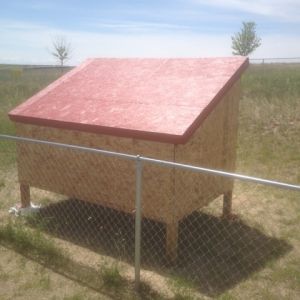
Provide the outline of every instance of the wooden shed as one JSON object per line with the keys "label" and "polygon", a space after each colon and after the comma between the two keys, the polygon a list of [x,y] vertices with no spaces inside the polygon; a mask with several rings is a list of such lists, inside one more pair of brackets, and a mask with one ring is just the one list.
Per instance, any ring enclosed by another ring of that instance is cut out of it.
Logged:
{"label": "wooden shed", "polygon": [[[137,59],[89,59],[8,113],[15,125],[18,136],[98,148],[166,160],[231,171],[235,169],[236,146],[238,123],[238,106],[240,94],[239,79],[248,65],[248,59],[244,57],[223,58]],[[27,206],[30,202],[30,186],[40,188],[129,213],[134,212],[135,194],[135,165],[130,161],[73,151],[42,145],[19,143],[18,148],[18,173],[20,185],[22,206]],[[230,213],[233,182],[229,179],[185,172],[172,168],[167,168],[146,164],[143,170],[143,217],[166,223],[166,252],[171,257],[176,257],[176,250],[179,220],[224,194],[224,214]]]}

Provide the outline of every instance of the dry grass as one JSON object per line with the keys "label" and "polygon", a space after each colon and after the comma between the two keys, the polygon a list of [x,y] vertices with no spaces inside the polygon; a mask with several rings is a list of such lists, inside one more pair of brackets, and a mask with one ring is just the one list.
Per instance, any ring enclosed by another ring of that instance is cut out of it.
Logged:
{"label": "dry grass", "polygon": [[101,294],[89,288],[80,285],[75,281],[57,273],[48,268],[13,251],[11,249],[0,246],[0,253],[1,257],[0,262],[0,300],[17,299],[58,299],[68,300],[75,299],[91,299],[102,299],[104,300],[113,298]]}

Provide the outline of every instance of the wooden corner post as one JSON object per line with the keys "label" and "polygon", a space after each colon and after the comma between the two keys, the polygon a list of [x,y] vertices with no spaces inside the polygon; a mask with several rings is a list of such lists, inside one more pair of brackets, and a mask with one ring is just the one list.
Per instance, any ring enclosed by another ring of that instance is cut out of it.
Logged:
{"label": "wooden corner post", "polygon": [[223,217],[226,218],[230,217],[232,212],[232,191],[231,191],[224,193],[223,198]]}
{"label": "wooden corner post", "polygon": [[30,205],[30,188],[29,184],[21,183],[20,184],[21,201],[21,206],[22,208],[29,207]]}

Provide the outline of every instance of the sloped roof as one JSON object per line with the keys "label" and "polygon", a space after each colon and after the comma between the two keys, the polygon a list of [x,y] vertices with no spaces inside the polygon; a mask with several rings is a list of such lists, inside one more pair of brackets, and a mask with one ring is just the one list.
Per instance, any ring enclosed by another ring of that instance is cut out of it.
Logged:
{"label": "sloped roof", "polygon": [[191,58],[169,59],[90,59],[74,69],[11,111],[9,115],[11,120],[25,123],[119,136],[173,143],[184,143],[200,125],[242,73],[248,65],[248,59],[244,57],[231,57],[229,58]]}

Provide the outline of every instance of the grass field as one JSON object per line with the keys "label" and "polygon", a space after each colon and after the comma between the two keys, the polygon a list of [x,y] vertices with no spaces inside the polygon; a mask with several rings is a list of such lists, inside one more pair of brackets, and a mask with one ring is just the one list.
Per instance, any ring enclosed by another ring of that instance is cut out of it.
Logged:
{"label": "grass field", "polygon": [[[235,182],[234,210],[250,228],[255,228],[274,241],[283,241],[287,248],[275,259],[262,262],[262,268],[231,285],[220,293],[212,296],[181,278],[168,279],[163,287],[168,291],[162,295],[157,287],[143,286],[141,294],[135,294],[131,283],[124,279],[121,268],[108,260],[97,266],[89,265],[83,266],[72,253],[79,253],[86,250],[70,244],[66,247],[58,241],[52,244],[52,237],[45,236],[39,231],[32,233],[31,229],[25,229],[12,218],[11,223],[2,226],[0,232],[0,299],[162,299],[166,298],[181,299],[208,299],[212,297],[225,300],[240,299],[300,299],[300,197],[299,192],[278,189],[247,183]],[[250,66],[242,81],[243,95],[240,105],[240,118],[237,172],[292,183],[300,185],[300,64],[265,64]],[[14,134],[14,129],[7,117],[7,112],[19,103],[47,85],[62,74],[62,70],[52,69],[24,69],[17,67],[0,68],[0,134]],[[16,175],[14,147],[13,143],[0,141],[0,223],[7,219],[7,209],[18,201],[17,179]],[[52,195],[38,191],[34,191],[44,202],[51,201]],[[263,244],[253,245],[253,258],[263,252]],[[87,261],[94,259],[93,253],[84,251]]]}

